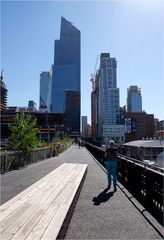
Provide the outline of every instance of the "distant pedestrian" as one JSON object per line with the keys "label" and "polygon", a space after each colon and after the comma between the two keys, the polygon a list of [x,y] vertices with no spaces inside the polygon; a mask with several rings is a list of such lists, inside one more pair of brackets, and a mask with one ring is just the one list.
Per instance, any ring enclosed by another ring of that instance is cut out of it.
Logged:
{"label": "distant pedestrian", "polygon": [[56,146],[57,151],[57,155],[59,155],[60,151],[60,145],[59,142]]}
{"label": "distant pedestrian", "polygon": [[111,175],[113,179],[112,178],[113,182],[114,192],[117,191],[117,186],[116,188],[117,182],[117,163],[119,159],[118,154],[118,153],[115,142],[112,139],[109,143],[109,144],[105,152],[105,161],[107,172],[108,188],[109,190],[111,186]]}
{"label": "distant pedestrian", "polygon": [[78,143],[79,149],[81,145],[81,140],[79,138]]}

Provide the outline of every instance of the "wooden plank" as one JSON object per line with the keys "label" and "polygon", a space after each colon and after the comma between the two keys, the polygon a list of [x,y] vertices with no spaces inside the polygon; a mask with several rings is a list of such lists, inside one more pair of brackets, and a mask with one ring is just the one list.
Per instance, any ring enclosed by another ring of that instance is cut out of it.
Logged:
{"label": "wooden plank", "polygon": [[[41,183],[42,188],[37,188],[38,191],[33,194],[32,193],[31,197],[29,193],[28,198],[23,199],[25,198],[18,200],[20,201],[15,202],[14,206],[10,208],[10,206],[5,212],[1,213],[1,219],[4,219],[2,220],[1,221],[1,232],[3,229],[3,225],[7,226],[6,225],[9,220],[10,217],[10,219],[15,216],[16,220],[18,216],[20,216],[19,214],[21,207],[23,212],[23,208],[26,206],[28,210],[28,207],[30,203],[30,201],[35,201],[36,203],[37,199],[40,201],[40,197],[44,194],[45,189],[48,190],[48,186],[50,188],[52,184],[53,181],[49,179],[46,180],[46,184],[43,189],[43,185]],[[58,176],[58,180],[60,180],[60,175],[58,174],[55,175]],[[55,180],[56,185],[56,187],[58,183]],[[15,220],[14,218],[13,221]],[[28,205],[27,203],[28,201]],[[18,211],[18,215],[17,213]],[[45,182],[45,179],[44,180]]]}
{"label": "wooden plank", "polygon": [[55,178],[57,178],[60,173],[59,169],[60,170],[66,169],[65,168],[66,164],[62,164],[61,166],[50,173],[44,177],[40,180],[35,183],[31,186],[26,189],[13,198],[7,202],[0,206],[0,223],[8,214],[8,212],[12,211],[20,205],[20,203],[26,201],[26,198],[32,197],[32,195],[36,193],[40,189],[42,189],[49,181],[49,179],[52,175]]}
{"label": "wooden plank", "polygon": [[[36,183],[28,189],[24,190],[25,193],[21,193],[13,199],[6,203],[2,212],[3,216],[0,225],[2,234],[0,235],[1,239],[20,239],[22,240],[26,238],[29,239],[40,239],[44,234],[44,240],[46,235],[51,235],[56,236],[56,234],[51,232],[54,229],[50,228],[47,233],[46,229],[49,224],[57,229],[56,232],[59,232],[60,228],[62,224],[80,183],[87,168],[87,164],[63,164],[52,172]],[[53,221],[54,217],[59,219],[60,224],[56,222],[58,226],[55,226]],[[62,204],[66,204],[64,208],[61,208]],[[10,207],[10,203],[14,205],[14,207]]]}
{"label": "wooden plank", "polygon": [[87,166],[85,165],[76,177],[75,181],[69,182],[67,188],[68,186],[68,192],[67,196],[63,199],[63,201],[58,210],[54,216],[52,220],[48,226],[44,234],[41,238],[43,240],[52,239],[56,239],[60,230],[66,215],[69,209],[75,195],[81,182],[85,172],[87,168]]}
{"label": "wooden plank", "polygon": [[[52,187],[53,180],[52,182],[51,179],[50,179],[48,188],[47,186],[46,185],[43,189],[39,189],[39,190],[32,199],[27,199],[27,200],[24,204],[23,202],[23,206],[26,206],[26,210],[20,215],[14,215],[15,218],[13,218],[13,214],[10,214],[8,218],[7,217],[7,221],[10,221],[11,225],[10,223],[9,228],[6,228],[2,235],[4,237],[7,239],[9,238],[17,232],[28,219],[31,215],[32,215],[38,210],[39,206],[41,206],[44,204],[46,204],[46,200],[48,201],[52,199],[49,197],[52,192],[54,192],[56,186],[58,189],[60,186],[63,187],[63,183],[62,183],[64,179],[68,180],[67,179],[64,175],[63,172],[60,172],[61,176],[60,177],[57,181],[54,181],[54,187]],[[3,229],[6,225],[6,218],[1,224],[1,228],[3,231]],[[70,173],[71,175],[72,166],[70,166]],[[59,190],[59,188],[56,193],[56,195],[58,194]],[[58,181],[60,181],[61,182],[60,185]],[[69,179],[69,174],[68,177]],[[15,220],[16,217],[16,222]],[[45,192],[46,190],[46,194]]]}
{"label": "wooden plank", "polygon": [[[51,223],[52,220],[59,210],[64,201],[67,201],[67,197],[65,196],[69,195],[70,191],[70,187],[69,185],[73,183],[73,178],[71,178],[69,182],[65,188],[64,188],[61,196],[60,197],[60,201],[58,200],[53,202],[49,208],[37,224],[33,229],[30,234],[27,238],[27,240],[42,239],[42,236],[45,232],[47,228]],[[55,226],[54,224],[52,228],[54,232],[56,228],[56,224],[59,224],[61,229],[62,223],[63,222],[58,221],[58,218],[56,222],[55,220]],[[78,171],[78,175],[80,173],[81,169],[79,169]],[[64,215],[66,216],[66,215],[68,211],[65,211]],[[74,179],[77,177],[74,173]],[[46,236],[44,237],[48,239],[48,237]],[[58,226],[57,230],[59,228]]]}
{"label": "wooden plank", "polygon": [[[28,219],[25,223],[26,224],[23,224],[19,230],[19,232],[11,239],[25,239],[26,237],[31,231],[35,225],[46,211],[49,207],[54,198],[59,197],[57,196],[61,193],[62,193],[64,187],[65,189],[65,184],[69,179],[73,173],[73,170],[72,172],[70,171],[69,175],[68,173],[64,180],[58,185],[58,189],[54,195],[47,198],[48,202],[47,200],[46,204],[44,203],[38,206],[37,205],[37,210],[32,213]],[[22,223],[22,220],[19,221]],[[58,204],[58,201],[57,202]]]}
{"label": "wooden plank", "polygon": [[[15,220],[19,221],[18,220],[18,219],[23,217],[23,218],[23,220],[20,220],[22,224],[25,220],[25,213],[28,217],[30,211],[32,215],[32,208],[34,211],[34,207],[37,209],[40,204],[44,203],[44,199],[47,199],[50,195],[51,193],[55,191],[55,187],[56,187],[59,185],[57,181],[56,184],[56,186],[52,187],[51,181],[50,184],[50,191],[48,188],[38,191],[38,192],[30,201],[30,199],[22,204],[14,211],[9,214],[7,218],[4,219],[1,223],[1,232],[5,230],[11,223],[15,224]],[[63,181],[62,177],[61,179],[60,177],[59,180]],[[22,215],[22,214],[20,216],[20,212],[23,213],[23,216]],[[46,195],[45,193],[46,190]]]}
{"label": "wooden plank", "polygon": [[[38,218],[37,217],[35,222],[34,223],[35,216],[32,216],[32,219],[29,219],[26,223],[20,230],[12,239],[18,239],[23,238],[23,239],[27,237],[28,233],[29,235],[30,233],[34,227],[43,216],[43,215],[48,209],[52,204],[53,206],[55,201],[55,203],[55,208],[53,210],[54,215],[55,213],[58,209],[60,205],[63,201],[67,195],[68,191],[67,182],[71,182],[74,179],[76,172],[80,170],[79,168],[76,169],[72,169],[75,171],[72,171],[72,175],[67,181],[65,186],[64,184],[64,187],[57,196],[57,199],[55,196],[55,200],[50,203],[49,206],[47,206],[44,212],[39,212],[41,213]],[[39,208],[38,211],[40,210]],[[42,209],[43,211],[43,208]]]}

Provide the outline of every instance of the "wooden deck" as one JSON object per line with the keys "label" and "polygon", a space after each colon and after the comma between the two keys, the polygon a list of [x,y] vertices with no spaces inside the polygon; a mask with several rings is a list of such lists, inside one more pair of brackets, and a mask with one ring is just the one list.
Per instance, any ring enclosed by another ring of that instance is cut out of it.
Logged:
{"label": "wooden deck", "polygon": [[0,240],[10,239],[14,240],[15,239],[23,240],[26,239],[30,240],[31,239],[56,239],[66,216],[77,191],[87,170],[87,164],[79,164],[65,163],[43,178],[4,204],[0,208]]}

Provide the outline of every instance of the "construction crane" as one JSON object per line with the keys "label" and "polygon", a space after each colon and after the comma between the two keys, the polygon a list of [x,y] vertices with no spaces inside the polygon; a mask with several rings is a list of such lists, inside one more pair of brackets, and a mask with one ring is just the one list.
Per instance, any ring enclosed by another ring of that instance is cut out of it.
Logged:
{"label": "construction crane", "polygon": [[[47,106],[44,101],[42,97],[40,95],[40,108],[47,108]],[[42,101],[42,105],[41,103]]]}
{"label": "construction crane", "polygon": [[3,81],[3,74],[4,70],[2,68],[1,73],[0,80]]}
{"label": "construction crane", "polygon": [[96,89],[95,88],[95,79],[97,71],[96,68],[97,68],[97,64],[99,56],[98,54],[97,56],[94,69],[93,73],[91,73],[91,77],[90,81],[92,82],[92,90]]}

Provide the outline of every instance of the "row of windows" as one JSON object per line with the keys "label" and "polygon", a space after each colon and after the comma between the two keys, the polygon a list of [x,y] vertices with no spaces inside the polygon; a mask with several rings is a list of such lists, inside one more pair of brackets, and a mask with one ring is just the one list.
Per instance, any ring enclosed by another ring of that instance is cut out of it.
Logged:
{"label": "row of windows", "polygon": [[125,132],[124,129],[116,129],[118,130],[113,129],[109,130],[110,129],[106,130],[104,128],[104,132],[103,130],[104,134],[112,132],[110,133],[124,133]]}
{"label": "row of windows", "polygon": [[[109,138],[104,140],[108,140],[108,141],[112,139],[113,140],[116,142],[124,142],[124,136],[111,136],[110,134],[110,137],[107,137]],[[106,136],[105,137],[106,139]]]}
{"label": "row of windows", "polygon": [[103,127],[103,130],[106,131],[124,131],[124,126],[120,126],[120,127],[115,128],[113,127],[108,128],[110,127]]}

